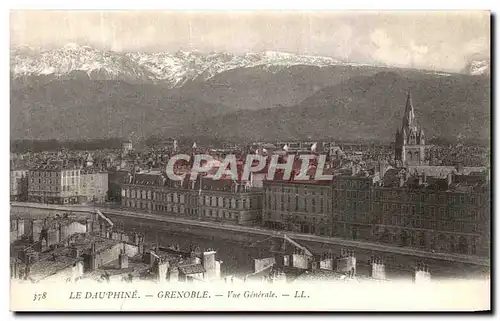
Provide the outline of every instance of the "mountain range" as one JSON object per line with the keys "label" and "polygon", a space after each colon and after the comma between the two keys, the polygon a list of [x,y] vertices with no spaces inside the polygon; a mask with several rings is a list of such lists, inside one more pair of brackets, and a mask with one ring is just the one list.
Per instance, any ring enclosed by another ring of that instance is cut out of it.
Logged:
{"label": "mountain range", "polygon": [[471,62],[463,74],[447,73],[342,62],[329,57],[302,56],[288,53],[270,52],[244,54],[187,52],[165,53],[122,53],[69,44],[61,48],[50,50],[35,49],[24,46],[11,48],[11,134],[13,139],[59,138],[64,139],[123,137],[132,134],[144,138],[154,135],[185,136],[208,136],[223,139],[281,139],[317,137],[350,139],[376,137],[390,140],[399,122],[407,91],[411,88],[417,115],[431,136],[483,138],[489,137],[490,80],[489,75],[489,62],[481,61]]}
{"label": "mountain range", "polygon": [[181,87],[190,81],[204,81],[218,74],[232,69],[256,67],[279,69],[295,65],[307,65],[320,67],[344,64],[339,61],[329,57],[308,56],[277,52],[250,53],[239,55],[227,53],[214,53],[186,52],[180,51],[173,53],[157,53],[137,52],[123,53],[112,51],[103,51],[87,46],[82,46],[75,44],[68,44],[61,48],[50,50],[35,49],[25,46],[14,47],[11,51],[11,71],[16,78],[28,76],[46,76],[50,78],[63,78],[75,71],[85,72],[93,80],[121,80],[139,83],[149,82],[159,84],[163,84],[170,88]]}

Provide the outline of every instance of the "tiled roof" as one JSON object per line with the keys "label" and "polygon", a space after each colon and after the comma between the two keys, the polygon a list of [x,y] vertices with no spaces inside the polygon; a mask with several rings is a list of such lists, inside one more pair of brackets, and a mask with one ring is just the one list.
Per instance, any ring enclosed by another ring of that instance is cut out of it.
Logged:
{"label": "tiled roof", "polygon": [[79,260],[73,257],[65,256],[58,256],[54,255],[49,257],[44,258],[30,265],[30,268],[28,276],[31,280],[35,281],[39,281],[57,273],[62,270],[67,268],[75,264]]}
{"label": "tiled roof", "polygon": [[179,271],[184,274],[187,275],[194,274],[205,273],[205,271],[204,267],[200,264],[193,264],[191,265],[187,265],[179,266]]}
{"label": "tiled roof", "polygon": [[325,270],[314,270],[310,271],[306,271],[295,279],[295,282],[299,282],[324,281],[328,281],[343,280],[347,277],[345,275],[333,271]]}
{"label": "tiled roof", "polygon": [[263,269],[255,272],[246,276],[246,279],[249,280],[261,280],[263,276],[264,277],[268,277],[273,269],[273,265],[270,265]]}
{"label": "tiled roof", "polygon": [[132,184],[143,185],[159,186],[163,185],[164,180],[163,182],[164,176],[161,174],[152,174],[143,173],[139,174],[135,174],[132,180]]}

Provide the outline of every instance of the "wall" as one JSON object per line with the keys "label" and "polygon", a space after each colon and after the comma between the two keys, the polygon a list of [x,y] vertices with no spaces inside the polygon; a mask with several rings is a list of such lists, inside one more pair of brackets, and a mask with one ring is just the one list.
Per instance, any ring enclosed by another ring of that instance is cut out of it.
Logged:
{"label": "wall", "polygon": [[206,280],[211,280],[215,278],[216,276],[216,261],[215,257],[216,253],[215,251],[211,251],[209,252],[205,252],[204,251],[202,260],[203,266],[205,269],[205,275],[204,275]]}
{"label": "wall", "polygon": [[333,258],[327,258],[320,261],[320,269],[331,270],[333,270]]}
{"label": "wall", "polygon": [[13,230],[15,231],[10,231],[10,241],[11,243],[17,240],[18,240],[18,234],[17,230]]}
{"label": "wall", "polygon": [[414,280],[415,283],[423,283],[428,282],[431,280],[431,276],[429,272],[421,271],[415,271]]}
{"label": "wall", "polygon": [[33,220],[31,226],[31,233],[32,237],[35,242],[39,240],[40,234],[42,230],[43,226],[43,221],[41,220]]}
{"label": "wall", "polygon": [[60,270],[56,273],[45,278],[40,281],[45,282],[64,282],[68,279],[70,279],[74,280],[74,278],[83,276],[83,266],[81,262],[79,262],[67,267]]}
{"label": "wall", "polygon": [[346,257],[340,258],[337,261],[337,271],[343,273],[350,272],[353,268],[355,272],[356,270],[356,264],[357,262],[356,257],[350,256]]}
{"label": "wall", "polygon": [[307,256],[306,255],[298,254],[293,254],[292,257],[292,266],[298,268],[304,269],[308,269],[309,267],[309,261]]}
{"label": "wall", "polygon": [[86,224],[83,224],[79,222],[72,222],[69,224],[61,226],[61,240],[64,240],[70,236],[77,233],[85,233],[86,231]]}
{"label": "wall", "polygon": [[386,279],[385,266],[384,264],[378,263],[372,263],[371,266],[371,271],[370,276],[375,279],[384,280]]}
{"label": "wall", "polygon": [[96,260],[97,258],[97,266],[99,267],[103,265],[105,265],[113,261],[118,259],[120,253],[123,248],[123,243],[119,243],[112,246],[97,253]]}
{"label": "wall", "polygon": [[269,258],[255,259],[254,260],[254,272],[256,272],[273,265],[276,264],[276,261],[274,257],[267,257]]}
{"label": "wall", "polygon": [[139,250],[137,245],[135,245],[128,243],[124,243],[124,249],[125,253],[128,257],[132,257],[138,254],[139,254]]}
{"label": "wall", "polygon": [[59,230],[55,229],[49,229],[47,233],[47,240],[46,238],[47,243],[47,247],[50,247],[51,245],[58,244],[60,241],[60,237]]}

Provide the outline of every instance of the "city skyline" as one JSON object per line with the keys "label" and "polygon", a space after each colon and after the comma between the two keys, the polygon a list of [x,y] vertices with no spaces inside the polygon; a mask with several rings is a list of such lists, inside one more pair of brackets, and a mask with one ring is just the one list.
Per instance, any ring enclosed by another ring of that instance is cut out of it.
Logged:
{"label": "city skyline", "polygon": [[[488,11],[343,12],[85,11],[11,11],[10,56],[10,281],[11,310],[81,310],[158,311],[181,310],[331,311],[408,310],[486,310],[490,308],[492,210],[490,15]],[[340,300],[330,299],[331,284],[342,286]],[[444,291],[440,287],[456,283],[468,285]],[[407,295],[401,285],[411,286]],[[394,285],[387,294],[380,291]]]}

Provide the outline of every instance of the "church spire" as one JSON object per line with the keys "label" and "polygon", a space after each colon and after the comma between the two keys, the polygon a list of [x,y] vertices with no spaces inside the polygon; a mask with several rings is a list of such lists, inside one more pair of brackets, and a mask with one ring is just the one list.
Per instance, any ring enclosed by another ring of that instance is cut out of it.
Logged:
{"label": "church spire", "polygon": [[405,110],[403,118],[403,128],[407,129],[412,126],[414,125],[415,115],[411,97],[411,90],[408,90],[406,103]]}

